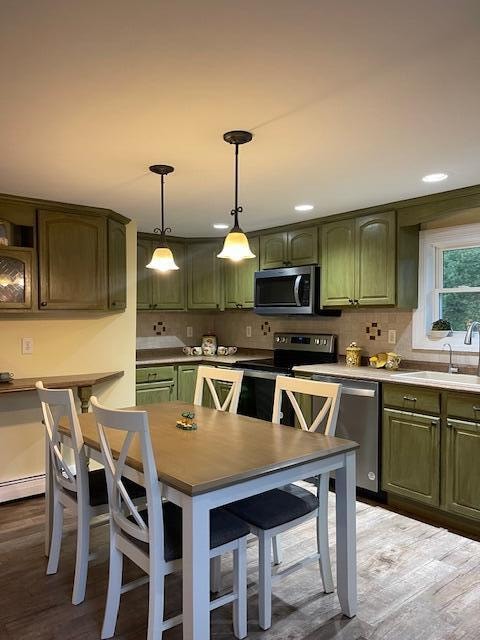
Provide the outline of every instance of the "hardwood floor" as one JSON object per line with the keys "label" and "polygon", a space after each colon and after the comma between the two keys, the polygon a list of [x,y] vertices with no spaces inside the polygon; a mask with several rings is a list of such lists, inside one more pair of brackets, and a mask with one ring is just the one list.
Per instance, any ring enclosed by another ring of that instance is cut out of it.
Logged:
{"label": "hardwood floor", "polygon": [[[359,615],[351,621],[341,615],[335,594],[325,595],[321,590],[317,564],[309,565],[274,585],[273,624],[269,631],[263,632],[258,628],[256,606],[256,542],[249,544],[249,639],[263,640],[479,640],[480,633],[480,543],[374,506],[357,502]],[[93,640],[99,638],[105,597],[107,573],[107,528],[102,526],[93,531],[93,547],[100,550],[99,557],[91,562],[86,601],[75,608],[70,602],[74,561],[75,531],[68,517],[59,573],[53,576],[45,576],[46,560],[43,554],[43,497],[0,506],[0,639],[5,640]],[[119,640],[143,640],[146,635],[147,603],[148,586],[123,595],[115,638]],[[313,521],[281,537],[285,561],[292,562],[314,549]],[[232,640],[231,607],[227,605],[212,614],[212,640]],[[180,577],[172,576],[167,579],[166,615],[178,613],[181,603]],[[182,640],[181,626],[164,633],[163,640]],[[331,534],[332,558],[334,562],[334,496],[331,494]],[[223,561],[223,574],[226,585],[230,580],[230,558]],[[136,569],[128,565],[126,571],[129,578],[139,575]]]}

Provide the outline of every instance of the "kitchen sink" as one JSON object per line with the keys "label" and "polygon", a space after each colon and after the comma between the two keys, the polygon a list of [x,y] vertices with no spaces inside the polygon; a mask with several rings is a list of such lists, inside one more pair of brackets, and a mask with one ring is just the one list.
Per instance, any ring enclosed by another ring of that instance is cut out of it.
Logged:
{"label": "kitchen sink", "polygon": [[441,382],[446,382],[453,383],[457,385],[478,385],[480,388],[480,377],[476,375],[458,374],[433,371],[416,371],[412,372],[393,374],[392,377],[407,380]]}

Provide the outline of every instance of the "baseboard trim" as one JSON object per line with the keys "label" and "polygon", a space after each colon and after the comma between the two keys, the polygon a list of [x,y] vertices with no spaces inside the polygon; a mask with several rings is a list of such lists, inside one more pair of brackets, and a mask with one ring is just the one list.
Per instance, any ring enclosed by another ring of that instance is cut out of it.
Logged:
{"label": "baseboard trim", "polygon": [[39,475],[26,477],[0,483],[0,503],[44,493],[45,491],[45,474],[41,474]]}

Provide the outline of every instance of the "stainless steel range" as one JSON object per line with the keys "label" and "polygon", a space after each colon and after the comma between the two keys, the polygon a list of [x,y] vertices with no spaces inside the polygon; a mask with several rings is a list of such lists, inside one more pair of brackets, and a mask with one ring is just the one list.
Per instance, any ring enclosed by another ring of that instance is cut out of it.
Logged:
{"label": "stainless steel range", "polygon": [[[272,359],[255,360],[239,362],[234,366],[244,369],[244,376],[238,411],[242,414],[270,421],[272,414],[276,375],[294,375],[292,369],[296,366],[310,364],[324,364],[337,362],[336,336],[332,334],[309,334],[275,333],[274,338],[274,353]],[[370,492],[377,493],[379,489],[379,411],[380,396],[378,383],[367,381],[320,374],[312,376],[314,380],[337,383],[342,385],[342,393],[336,431],[335,435],[359,442],[360,448],[357,457],[357,486]],[[282,422],[290,426],[294,426],[294,415],[290,403],[285,399],[282,409],[283,417]],[[319,410],[320,399],[312,404],[314,412]]]}

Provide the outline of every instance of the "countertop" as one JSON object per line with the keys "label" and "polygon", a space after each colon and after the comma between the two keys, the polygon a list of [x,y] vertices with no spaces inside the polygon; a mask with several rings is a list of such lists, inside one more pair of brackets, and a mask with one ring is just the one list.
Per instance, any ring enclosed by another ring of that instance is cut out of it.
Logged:
{"label": "countertop", "polygon": [[139,367],[157,365],[180,364],[197,364],[201,363],[220,364],[230,365],[243,360],[262,359],[267,359],[273,357],[272,351],[268,350],[257,350],[239,349],[235,354],[228,356],[192,356],[186,355],[179,349],[159,349],[142,352],[137,350],[136,366]]}
{"label": "countertop", "polygon": [[415,380],[403,377],[398,377],[398,373],[412,373],[416,371],[430,370],[428,366],[423,366],[416,369],[410,368],[401,368],[395,371],[390,371],[383,368],[377,369],[369,366],[349,367],[342,363],[332,364],[302,365],[294,367],[293,371],[310,375],[321,374],[349,378],[399,384],[406,385],[427,387],[442,390],[451,390],[459,392],[476,393],[480,393],[480,385],[470,384],[459,384],[454,381],[442,380],[443,381],[425,380]]}

